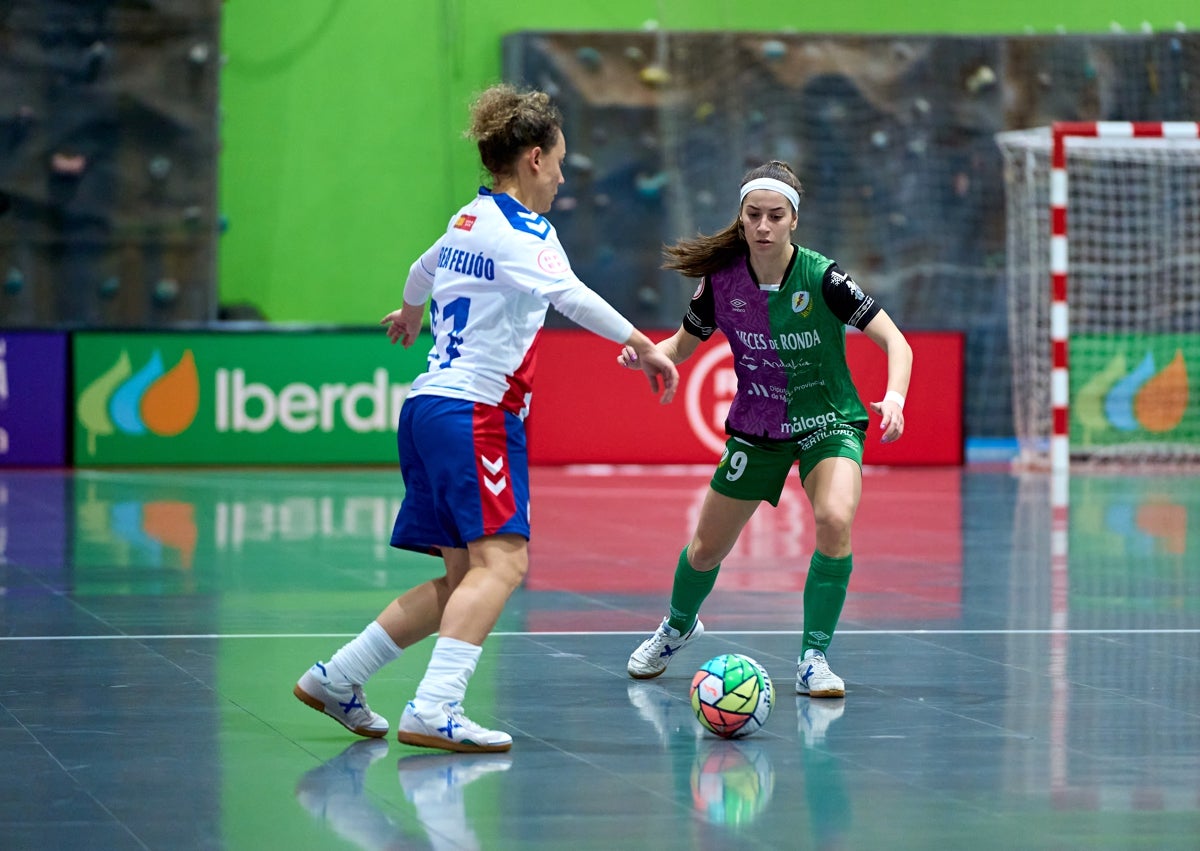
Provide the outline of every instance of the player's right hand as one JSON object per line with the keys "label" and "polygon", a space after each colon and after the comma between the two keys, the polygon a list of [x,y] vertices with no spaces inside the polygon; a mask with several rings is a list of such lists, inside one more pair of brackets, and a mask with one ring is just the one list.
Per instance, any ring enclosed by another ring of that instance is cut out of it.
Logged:
{"label": "player's right hand", "polygon": [[420,332],[423,318],[424,306],[416,306],[405,303],[402,308],[391,312],[380,320],[380,324],[386,326],[386,333],[392,344],[400,342],[404,348],[410,347],[415,341]]}
{"label": "player's right hand", "polygon": [[638,361],[638,357],[636,351],[630,346],[626,345],[622,349],[621,353],[617,357],[617,361],[618,365],[628,368],[635,369],[640,369],[641,365]]}

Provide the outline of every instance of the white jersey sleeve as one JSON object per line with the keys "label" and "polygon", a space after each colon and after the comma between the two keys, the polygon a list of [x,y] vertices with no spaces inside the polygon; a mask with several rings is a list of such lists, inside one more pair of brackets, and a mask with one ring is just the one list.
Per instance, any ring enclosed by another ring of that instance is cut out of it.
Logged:
{"label": "white jersey sleeve", "polygon": [[560,313],[587,330],[618,343],[624,343],[632,334],[634,325],[598,294],[586,286],[582,285],[558,292],[556,296],[551,296],[551,302]]}
{"label": "white jersey sleeve", "polygon": [[440,253],[441,239],[440,239],[415,261],[410,268],[403,292],[404,302],[411,305],[424,305],[433,290],[438,257]]}
{"label": "white jersey sleeve", "polygon": [[626,342],[633,330],[633,324],[577,277],[572,269],[555,231],[545,219],[541,220],[547,226],[544,238],[534,240],[527,237],[512,241],[512,255],[505,258],[507,272],[511,275],[514,285],[551,304],[561,313],[585,329],[618,343]]}

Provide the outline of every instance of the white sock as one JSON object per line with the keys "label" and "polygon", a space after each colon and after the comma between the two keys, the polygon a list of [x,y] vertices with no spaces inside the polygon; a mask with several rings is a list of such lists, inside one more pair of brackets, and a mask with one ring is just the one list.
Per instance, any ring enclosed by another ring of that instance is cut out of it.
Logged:
{"label": "white sock", "polygon": [[364,685],[370,677],[386,664],[400,656],[403,650],[395,644],[387,633],[377,621],[373,621],[355,638],[340,648],[326,664],[326,670],[332,680],[342,680],[358,685]]}
{"label": "white sock", "polygon": [[475,669],[482,651],[480,646],[452,638],[438,637],[425,674],[417,689],[414,702],[419,710],[426,710],[437,704],[463,700],[468,681]]}

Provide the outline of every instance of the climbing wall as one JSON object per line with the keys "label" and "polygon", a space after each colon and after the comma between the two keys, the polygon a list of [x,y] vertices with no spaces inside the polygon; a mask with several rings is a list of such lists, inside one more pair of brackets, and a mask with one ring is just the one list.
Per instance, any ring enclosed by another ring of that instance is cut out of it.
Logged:
{"label": "climbing wall", "polygon": [[62,0],[16,0],[0,7],[0,324],[11,326],[155,326],[216,318],[215,241],[219,230],[216,197],[220,0],[153,0],[79,3]]}

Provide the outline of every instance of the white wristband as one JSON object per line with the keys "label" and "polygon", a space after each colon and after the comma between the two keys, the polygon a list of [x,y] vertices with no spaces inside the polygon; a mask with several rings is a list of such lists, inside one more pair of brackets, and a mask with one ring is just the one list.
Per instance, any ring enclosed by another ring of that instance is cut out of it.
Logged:
{"label": "white wristband", "polygon": [[894,390],[888,390],[885,394],[883,401],[885,402],[890,401],[894,402],[903,410],[905,403],[905,396]]}

